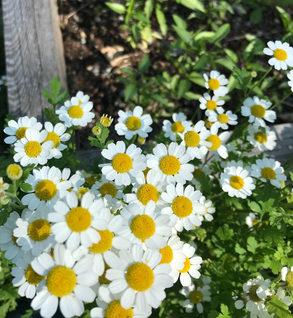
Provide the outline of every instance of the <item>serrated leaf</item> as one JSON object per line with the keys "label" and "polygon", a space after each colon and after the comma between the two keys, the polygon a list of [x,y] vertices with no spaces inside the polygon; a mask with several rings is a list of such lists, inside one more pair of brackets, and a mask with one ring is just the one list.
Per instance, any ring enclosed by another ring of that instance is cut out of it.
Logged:
{"label": "serrated leaf", "polygon": [[20,184],[20,186],[21,190],[25,192],[29,192],[33,190],[32,185],[27,183],[24,183]]}
{"label": "serrated leaf", "polygon": [[254,254],[256,250],[258,244],[255,238],[253,237],[249,237],[247,240],[247,250],[253,253]]}
{"label": "serrated leaf", "polygon": [[126,102],[130,100],[136,93],[138,88],[137,87],[135,84],[131,84],[127,86],[125,90],[125,100]]}
{"label": "serrated leaf", "polygon": [[247,201],[248,205],[253,212],[261,213],[261,210],[260,205],[253,201],[248,201],[248,203]]}
{"label": "serrated leaf", "polygon": [[140,73],[143,73],[147,71],[151,65],[149,55],[146,55],[141,61],[139,64],[139,69]]}
{"label": "serrated leaf", "polygon": [[69,94],[68,92],[64,92],[60,94],[57,99],[56,104],[64,104],[65,101],[69,99]]}
{"label": "serrated leaf", "polygon": [[226,227],[222,227],[217,229],[216,234],[222,241],[228,240],[232,240],[233,234],[234,234],[233,230]]}
{"label": "serrated leaf", "polygon": [[116,3],[106,2],[105,4],[112,10],[120,14],[124,14],[126,11],[125,5],[124,7],[122,4]]}
{"label": "serrated leaf", "polygon": [[56,100],[56,99],[60,92],[61,88],[61,83],[55,75],[51,81],[50,80],[50,85],[53,98]]}
{"label": "serrated leaf", "polygon": [[247,251],[238,244],[240,243],[236,243],[235,248],[235,252],[241,255],[241,254],[245,254],[246,252]]}

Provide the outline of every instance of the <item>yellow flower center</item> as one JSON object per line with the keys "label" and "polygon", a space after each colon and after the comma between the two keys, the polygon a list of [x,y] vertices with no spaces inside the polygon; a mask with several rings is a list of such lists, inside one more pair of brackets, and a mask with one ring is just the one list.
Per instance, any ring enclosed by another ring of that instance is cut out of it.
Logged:
{"label": "yellow flower center", "polygon": [[110,183],[104,183],[100,188],[99,190],[102,196],[104,197],[106,195],[111,195],[113,199],[116,196],[117,192],[117,190],[114,184]]}
{"label": "yellow flower center", "polygon": [[81,118],[83,115],[84,114],[83,109],[79,106],[71,106],[68,110],[68,115],[72,118]]}
{"label": "yellow flower center", "polygon": [[103,115],[100,121],[101,124],[105,127],[109,127],[111,124],[113,120],[110,115],[110,117],[107,116],[109,115]]}
{"label": "yellow flower center", "polygon": [[153,219],[150,216],[146,215],[136,215],[132,220],[130,224],[130,228],[133,234],[143,242],[147,239],[151,237],[155,232],[155,223]]}
{"label": "yellow flower center", "polygon": [[174,213],[176,216],[181,218],[189,216],[192,213],[193,209],[192,203],[190,199],[184,196],[180,196],[176,198],[175,198],[172,203],[172,209]]}
{"label": "yellow flower center", "polygon": [[208,110],[213,110],[217,108],[217,103],[215,101],[211,100],[209,100],[208,102],[207,100],[206,107]]}
{"label": "yellow flower center", "polygon": [[259,118],[263,118],[265,114],[265,108],[263,106],[259,105],[255,105],[251,107],[251,112],[253,116]]}
{"label": "yellow flower center", "polygon": [[126,121],[126,123],[125,123],[127,128],[132,131],[137,131],[141,126],[141,122],[139,118],[134,116],[129,117]]}
{"label": "yellow flower center", "polygon": [[238,190],[242,189],[244,185],[244,181],[241,177],[237,176],[232,176],[230,179],[230,183],[231,187]]}
{"label": "yellow flower center", "polygon": [[196,180],[200,174],[203,173],[203,170],[199,168],[197,170],[196,168],[193,172],[193,176]]}
{"label": "yellow flower center", "polygon": [[112,165],[114,170],[119,173],[125,173],[129,171],[132,167],[133,163],[131,157],[128,155],[124,153],[120,153],[116,155],[115,156],[112,161]]}
{"label": "yellow flower center", "polygon": [[92,186],[96,181],[96,179],[94,177],[90,176],[85,178],[85,182],[89,184],[89,186]]}
{"label": "yellow flower center", "polygon": [[54,295],[58,297],[63,297],[68,295],[73,292],[74,289],[77,281],[75,272],[71,269],[63,266],[57,266],[55,267],[49,271],[47,278],[46,284],[49,292]]}
{"label": "yellow flower center", "polygon": [[46,179],[46,180],[39,181],[35,187],[35,194],[37,198],[44,201],[48,201],[55,197],[55,196],[57,192],[57,188],[54,182]]}
{"label": "yellow flower center", "polygon": [[35,157],[36,157],[41,153],[42,149],[41,144],[39,142],[35,141],[28,141],[25,146],[24,149],[27,156],[32,158]]}
{"label": "yellow flower center", "polygon": [[164,246],[166,247],[160,249],[159,251],[162,255],[162,258],[160,264],[164,263],[168,263],[169,265],[173,259],[173,252],[172,248],[168,245]]}
{"label": "yellow flower center", "polygon": [[38,241],[36,242],[42,241],[48,238],[51,232],[51,225],[47,220],[41,219],[37,219],[30,224],[28,228],[28,236],[34,241]]}
{"label": "yellow flower center", "polygon": [[138,189],[137,194],[138,200],[144,205],[145,205],[151,200],[155,202],[157,202],[159,198],[159,193],[156,187],[150,184],[144,184]]}
{"label": "yellow flower center", "polygon": [[274,56],[277,60],[281,61],[285,61],[286,60],[288,56],[286,51],[282,49],[279,48],[274,51]]}
{"label": "yellow flower center", "polygon": [[182,133],[185,129],[181,122],[179,121],[175,122],[174,122],[171,127],[171,130],[175,133]]}
{"label": "yellow flower center", "polygon": [[115,300],[110,303],[105,311],[105,318],[129,318],[133,317],[133,310],[132,308],[126,309],[124,309],[121,305],[119,300]]}
{"label": "yellow flower center", "polygon": [[261,143],[265,143],[267,140],[267,135],[264,133],[260,132],[256,132],[254,135],[254,139],[258,142]]}
{"label": "yellow flower center", "polygon": [[112,282],[110,280],[106,279],[106,276],[105,278],[107,270],[110,269],[110,265],[109,267],[107,263],[104,263],[105,265],[104,273],[100,276],[99,277],[99,282],[100,284],[104,284],[108,285]]}
{"label": "yellow flower center", "polygon": [[200,137],[198,133],[194,131],[189,131],[184,135],[184,139],[186,146],[191,147],[197,147],[200,142]]}
{"label": "yellow flower center", "polygon": [[185,273],[188,272],[191,266],[191,264],[189,258],[186,257],[186,259],[184,263],[184,266],[182,270],[177,270],[181,273]]}
{"label": "yellow flower center", "polygon": [[221,146],[221,142],[220,138],[216,135],[211,135],[205,140],[212,143],[212,146],[209,148],[207,149],[212,150],[216,150]]}
{"label": "yellow flower center", "polygon": [[213,122],[208,121],[208,119],[205,119],[205,124],[206,128],[210,129],[212,127],[213,123]]}
{"label": "yellow flower center", "polygon": [[61,141],[59,135],[53,132],[48,132],[47,138],[44,141],[44,142],[49,141],[53,141],[54,145],[53,148],[57,148],[60,145]]}
{"label": "yellow flower center", "polygon": [[261,300],[258,296],[256,292],[259,287],[259,285],[252,285],[254,286],[250,287],[248,294],[250,300],[252,300],[252,301],[257,303],[261,301]]}
{"label": "yellow flower center", "polygon": [[154,274],[151,268],[147,265],[143,263],[134,263],[128,267],[125,277],[128,284],[131,288],[139,292],[141,292],[145,291],[151,287],[154,281]]}
{"label": "yellow flower center", "polygon": [[179,159],[172,155],[166,155],[161,159],[159,163],[159,167],[164,174],[169,175],[173,175],[177,174],[180,170],[180,166],[181,167]]}
{"label": "yellow flower center", "polygon": [[8,177],[12,180],[16,180],[20,179],[23,173],[23,171],[21,167],[19,165],[15,164],[10,164],[7,168],[6,172]]}
{"label": "yellow flower center", "polygon": [[291,270],[288,274],[287,272],[286,279],[286,281],[288,286],[293,286],[293,273]]}
{"label": "yellow flower center", "polygon": [[220,82],[216,79],[210,79],[208,82],[209,87],[211,90],[215,90],[219,88],[220,86]]}
{"label": "yellow flower center", "polygon": [[196,291],[192,291],[189,296],[190,301],[195,304],[197,304],[201,302],[203,297],[203,295],[200,291],[194,290]]}
{"label": "yellow flower center", "polygon": [[25,137],[26,130],[29,128],[26,127],[22,127],[20,128],[16,131],[15,136],[17,139],[18,140],[19,140]]}
{"label": "yellow flower center", "polygon": [[219,116],[218,114],[218,121],[222,124],[227,124],[229,120],[229,119],[228,115],[224,114],[220,114]]}
{"label": "yellow flower center", "polygon": [[274,170],[272,168],[266,167],[261,170],[261,174],[262,178],[267,179],[274,179],[276,178],[276,174]]}
{"label": "yellow flower center", "polygon": [[28,265],[28,266],[25,271],[25,278],[29,284],[34,285],[38,285],[44,278],[45,280],[45,276],[42,276],[36,273],[33,269],[31,265]]}
{"label": "yellow flower center", "polygon": [[96,126],[95,125],[92,129],[92,133],[96,136],[99,136],[101,134],[102,130],[100,127]]}
{"label": "yellow flower center", "polygon": [[[77,192],[77,196],[79,200],[81,200],[84,194],[90,191],[89,190],[89,189],[84,187],[80,187]],[[71,191],[70,189],[70,191],[68,190],[70,193]]]}
{"label": "yellow flower center", "polygon": [[90,251],[96,254],[104,253],[112,247],[112,239],[114,238],[114,234],[110,231],[108,229],[103,231],[97,230],[101,237],[100,241],[96,244],[94,244],[90,247],[89,248]]}
{"label": "yellow flower center", "polygon": [[82,232],[89,228],[91,224],[92,218],[91,214],[90,213],[87,209],[80,207],[75,207],[77,208],[72,208],[66,216],[66,221],[69,228],[74,232]]}

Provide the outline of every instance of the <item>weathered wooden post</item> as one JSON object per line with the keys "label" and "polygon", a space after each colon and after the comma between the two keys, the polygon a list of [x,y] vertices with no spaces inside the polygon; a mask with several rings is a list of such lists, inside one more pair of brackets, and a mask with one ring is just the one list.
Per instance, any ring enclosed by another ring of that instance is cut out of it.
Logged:
{"label": "weathered wooden post", "polygon": [[6,62],[8,89],[8,94],[9,112],[18,118],[25,115],[34,116],[43,121],[43,110],[48,104],[42,95],[42,89],[50,90],[49,83],[53,76],[57,76],[62,83],[63,89],[67,89],[65,63],[64,59],[63,46],[59,23],[56,0],[2,0]]}

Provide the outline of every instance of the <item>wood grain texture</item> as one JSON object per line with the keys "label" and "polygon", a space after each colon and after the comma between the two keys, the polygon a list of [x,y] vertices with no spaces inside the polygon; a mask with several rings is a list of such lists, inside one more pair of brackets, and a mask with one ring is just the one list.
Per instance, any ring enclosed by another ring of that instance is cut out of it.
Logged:
{"label": "wood grain texture", "polygon": [[37,117],[39,121],[44,121],[43,109],[49,105],[42,95],[42,89],[50,90],[49,82],[53,76],[57,76],[61,81],[63,90],[67,89],[65,66],[62,38],[59,26],[57,7],[56,0],[2,0],[6,60],[9,112],[18,118],[25,115]]}

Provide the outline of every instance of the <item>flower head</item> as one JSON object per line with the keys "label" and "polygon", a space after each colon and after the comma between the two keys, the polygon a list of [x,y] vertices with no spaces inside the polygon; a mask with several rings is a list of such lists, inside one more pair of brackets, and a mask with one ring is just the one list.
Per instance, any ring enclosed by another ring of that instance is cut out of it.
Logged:
{"label": "flower head", "polygon": [[216,96],[226,96],[224,95],[228,94],[229,90],[225,85],[229,84],[228,83],[228,79],[222,74],[221,74],[217,71],[214,70],[210,72],[210,75],[205,74],[203,75],[205,80],[206,81],[205,86],[207,89],[211,89]]}
{"label": "flower head", "polygon": [[[186,120],[188,118],[181,112],[179,113],[175,113],[172,115],[173,123],[172,123],[168,120],[164,120],[163,122],[163,126],[162,130],[166,133],[163,135],[167,138],[169,138],[173,141],[175,141],[178,133],[182,133],[185,131],[186,127],[188,127],[192,124],[191,122]],[[184,127],[183,124],[183,123],[185,123]]]}
{"label": "flower head", "polygon": [[100,120],[100,123],[105,127],[110,127],[111,123],[112,125],[113,120],[114,119],[110,116],[103,114],[103,115]]}
{"label": "flower head", "polygon": [[247,136],[247,140],[255,147],[256,147],[261,151],[269,150],[273,150],[276,146],[276,141],[277,137],[275,132],[270,130],[271,129],[267,126],[266,126],[262,129],[259,128],[261,127],[256,127],[253,125],[249,125],[248,128],[249,135]]}
{"label": "flower head", "polygon": [[263,53],[269,56],[272,56],[268,62],[270,65],[274,66],[276,70],[287,70],[288,66],[293,67],[293,49],[287,42],[283,43],[280,41],[270,41],[267,43],[268,47],[263,50]]}

